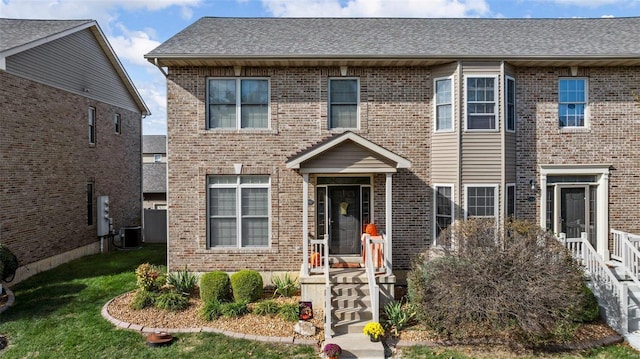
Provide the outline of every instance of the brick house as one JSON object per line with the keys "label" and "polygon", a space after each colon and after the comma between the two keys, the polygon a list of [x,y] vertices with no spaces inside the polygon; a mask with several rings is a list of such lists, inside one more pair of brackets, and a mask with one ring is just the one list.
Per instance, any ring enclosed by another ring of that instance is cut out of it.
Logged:
{"label": "brick house", "polygon": [[[477,217],[494,218],[499,225],[510,216],[528,219],[569,238],[585,236],[603,258],[609,258],[609,229],[640,232],[639,179],[640,81],[640,18],[590,19],[472,19],[216,18],[202,18],[144,56],[167,73],[168,110],[169,266],[197,271],[255,269],[267,275],[274,272],[299,272],[304,297],[322,302],[327,288],[312,288],[304,283],[325,284],[324,263],[361,260],[363,226],[372,221],[383,234],[383,273],[375,279],[391,291],[396,280],[401,281],[413,257],[436,242],[438,233],[456,220]],[[321,264],[309,259],[314,251],[323,253]]]}
{"label": "brick house", "polygon": [[91,20],[40,20],[0,19],[0,151],[2,158],[0,162],[0,242],[10,248],[18,257],[20,266],[15,281],[19,281],[29,276],[84,255],[100,252],[101,244],[97,231],[101,216],[97,212],[98,196],[109,196],[110,203],[109,214],[116,229],[124,226],[141,225],[141,120],[149,111],[97,23]]}

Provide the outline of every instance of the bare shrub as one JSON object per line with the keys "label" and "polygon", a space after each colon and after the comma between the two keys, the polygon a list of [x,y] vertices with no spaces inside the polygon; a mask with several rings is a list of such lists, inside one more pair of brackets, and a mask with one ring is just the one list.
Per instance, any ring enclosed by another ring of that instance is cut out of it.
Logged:
{"label": "bare shrub", "polygon": [[573,319],[585,303],[582,271],[561,244],[549,233],[534,225],[520,221],[511,222],[505,227],[504,234],[499,233],[493,220],[469,220],[455,224],[438,239],[438,243],[449,243],[449,247],[444,249],[444,254],[435,258],[417,261],[408,277],[408,292],[410,300],[416,307],[419,319],[448,337],[458,339],[477,337],[499,337],[508,336],[529,343],[535,343],[548,339],[570,334],[573,327]]}

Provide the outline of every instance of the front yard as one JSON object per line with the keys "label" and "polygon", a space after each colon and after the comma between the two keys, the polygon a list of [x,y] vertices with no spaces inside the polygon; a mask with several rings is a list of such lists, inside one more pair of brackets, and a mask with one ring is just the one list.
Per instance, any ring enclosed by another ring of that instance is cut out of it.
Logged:
{"label": "front yard", "polygon": [[[309,346],[274,344],[236,339],[213,333],[175,334],[177,340],[170,346],[155,348],[147,346],[143,336],[134,331],[117,329],[100,315],[101,307],[111,299],[135,288],[135,268],[142,263],[165,264],[166,247],[162,245],[146,245],[140,250],[120,251],[86,257],[37,275],[12,288],[16,298],[15,304],[0,315],[0,335],[8,339],[8,347],[0,351],[1,358],[132,358],[199,358],[204,357],[227,358],[318,358],[317,348]],[[490,358],[537,357],[542,356],[552,358],[640,358],[637,352],[623,344],[592,350],[557,354],[525,352],[516,354],[506,348],[480,347],[435,348],[422,346],[402,349],[402,358]]]}

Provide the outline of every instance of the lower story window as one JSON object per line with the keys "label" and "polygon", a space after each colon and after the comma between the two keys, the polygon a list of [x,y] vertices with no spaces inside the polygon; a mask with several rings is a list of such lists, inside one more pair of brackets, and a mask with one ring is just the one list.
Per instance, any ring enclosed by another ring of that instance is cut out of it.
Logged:
{"label": "lower story window", "polygon": [[230,247],[235,248],[258,247],[268,247],[269,243],[269,176],[237,176],[217,175],[207,177],[208,197],[208,247]]}
{"label": "lower story window", "polygon": [[437,240],[441,233],[451,225],[453,221],[453,186],[435,186],[435,239]]}
{"label": "lower story window", "polygon": [[506,201],[506,217],[511,218],[515,218],[516,212],[515,207],[516,209],[516,207],[515,184],[507,184]]}
{"label": "lower story window", "polygon": [[497,209],[496,200],[497,186],[466,186],[466,208],[467,218],[494,218],[497,214],[496,207]]}

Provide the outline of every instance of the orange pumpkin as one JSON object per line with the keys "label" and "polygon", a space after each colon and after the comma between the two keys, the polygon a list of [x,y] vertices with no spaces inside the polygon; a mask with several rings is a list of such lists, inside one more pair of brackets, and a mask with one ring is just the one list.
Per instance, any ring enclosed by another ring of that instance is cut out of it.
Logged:
{"label": "orange pumpkin", "polygon": [[310,257],[309,260],[309,261],[313,267],[317,267],[320,266],[321,262],[321,257],[320,253],[316,252],[313,252]]}
{"label": "orange pumpkin", "polygon": [[370,223],[366,225],[365,233],[370,235],[371,236],[377,236],[378,234],[377,228],[375,224],[374,223]]}

